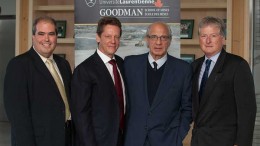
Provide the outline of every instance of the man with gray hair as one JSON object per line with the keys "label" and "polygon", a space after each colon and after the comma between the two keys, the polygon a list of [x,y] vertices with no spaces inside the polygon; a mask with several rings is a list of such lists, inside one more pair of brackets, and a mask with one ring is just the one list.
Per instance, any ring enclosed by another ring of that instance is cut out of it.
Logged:
{"label": "man with gray hair", "polygon": [[194,72],[193,79],[192,95],[194,126],[192,136],[191,146],[251,146],[252,142],[255,118],[256,114],[256,103],[253,78],[248,63],[243,58],[226,52],[223,47],[225,43],[225,25],[221,19],[209,16],[203,18],[199,24],[199,40],[201,49],[206,55],[192,62],[193,72]]}
{"label": "man with gray hair", "polygon": [[128,90],[126,114],[125,146],[182,146],[182,142],[190,128],[190,124],[192,119],[191,108],[191,89],[192,67],[186,62],[176,58],[168,54],[167,51],[171,43],[172,36],[170,27],[165,22],[155,22],[148,27],[145,39],[150,52],[140,55],[136,55],[125,57],[125,71],[127,88]]}

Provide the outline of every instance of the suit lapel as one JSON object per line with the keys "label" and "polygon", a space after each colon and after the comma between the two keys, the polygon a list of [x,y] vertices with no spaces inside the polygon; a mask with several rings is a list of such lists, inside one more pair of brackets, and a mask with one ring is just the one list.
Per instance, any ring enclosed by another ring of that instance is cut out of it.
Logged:
{"label": "suit lapel", "polygon": [[118,67],[121,73],[122,71],[123,73],[123,62],[121,62],[119,57],[116,55],[115,54],[115,59]]}
{"label": "suit lapel", "polygon": [[48,69],[40,57],[33,48],[31,48],[30,53],[34,61],[33,63],[34,63],[35,68],[45,76],[47,80],[49,80],[51,84],[55,86],[58,89],[56,86],[56,84],[53,78]]}
{"label": "suit lapel", "polygon": [[116,89],[115,89],[113,80],[106,66],[100,57],[97,53],[96,51],[93,55],[94,62],[95,64],[93,65],[97,68],[96,69],[103,73],[104,77],[105,76],[104,78],[107,80],[103,83],[106,84],[108,84],[108,88],[109,87],[112,92],[113,90],[114,96],[117,100],[117,96]]}
{"label": "suit lapel", "polygon": [[70,89],[68,85],[71,84],[69,83],[70,79],[67,73],[68,73],[68,72],[67,68],[65,64],[60,61],[62,60],[57,59],[55,55],[53,57],[56,63],[62,78],[64,85],[67,96],[68,98],[70,93],[69,91]]}
{"label": "suit lapel", "polygon": [[144,89],[144,95],[147,106],[148,107],[152,106],[149,103],[148,91],[147,87],[148,89],[147,82],[147,71],[148,65],[147,67],[148,63],[148,54],[147,52],[144,56],[143,54],[143,57],[141,61],[140,62],[140,68],[143,68],[141,69],[140,70],[140,75],[137,75],[141,78],[138,78],[139,84],[140,82],[140,87]]}
{"label": "suit lapel", "polygon": [[204,93],[202,97],[201,96],[201,100],[200,109],[206,104],[209,99],[211,94],[215,88],[216,85],[221,78],[223,74],[222,73],[222,69],[224,64],[226,53],[224,49],[222,49],[222,51],[212,71],[206,83]]}
{"label": "suit lapel", "polygon": [[35,67],[38,71],[38,72],[42,73],[44,77],[48,80],[48,84],[49,82],[53,88],[51,88],[56,90],[54,91],[58,94],[60,94],[57,86],[54,79],[53,78],[48,69],[40,57],[37,53],[32,47],[31,50],[30,49],[29,53],[31,56],[33,60],[33,63]]}
{"label": "suit lapel", "polygon": [[175,73],[175,68],[176,68],[174,64],[172,64],[170,63],[175,61],[168,61],[171,59],[169,55],[168,56],[167,61],[164,63],[166,63],[165,66],[160,83],[157,90],[156,94],[154,98],[154,100],[152,104],[151,109],[152,110],[162,102],[165,97],[167,93],[167,92],[171,86],[174,81],[174,77],[177,77],[177,75],[175,75],[176,71]]}
{"label": "suit lapel", "polygon": [[[199,86],[198,88],[199,83],[198,85],[199,81],[199,77],[201,68],[204,61],[204,57],[200,58],[200,59],[194,68],[193,83],[192,94],[193,92],[193,99],[192,99],[194,104],[193,105],[193,109],[197,115],[200,106],[199,99],[199,93],[198,95]],[[198,116],[194,115],[192,115],[196,117]]]}

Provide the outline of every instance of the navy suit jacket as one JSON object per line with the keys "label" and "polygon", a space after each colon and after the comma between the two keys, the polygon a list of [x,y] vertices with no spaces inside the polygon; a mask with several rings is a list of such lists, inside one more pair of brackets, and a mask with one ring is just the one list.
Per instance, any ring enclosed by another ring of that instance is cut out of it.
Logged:
{"label": "navy suit jacket", "polygon": [[194,123],[194,127],[192,137],[192,146],[233,146],[235,143],[239,146],[251,146],[252,142],[255,118],[256,114],[256,103],[253,78],[248,63],[241,57],[228,53],[223,49],[220,54],[218,59],[207,81],[204,89],[204,93],[201,98],[199,104],[198,87],[198,83],[201,67],[204,61],[204,56],[196,60],[192,64],[194,72],[192,94]]}
{"label": "navy suit jacket", "polygon": [[[29,51],[16,57],[10,61],[6,70],[6,73],[4,85],[4,102],[8,118],[11,124],[12,140],[12,145],[23,146],[65,146],[65,106],[57,86],[53,78],[48,69],[40,57],[32,47]],[[68,99],[70,94],[70,89],[71,69],[68,62],[64,59],[56,55],[52,55],[60,71],[64,84]]]}
{"label": "navy suit jacket", "polygon": [[[113,80],[107,68],[102,60],[96,52],[84,61],[74,70],[71,88],[72,88],[72,104],[71,108],[72,112],[72,117],[75,123],[76,133],[76,137],[78,146],[116,146],[118,141],[119,123],[119,104],[117,95]],[[120,57],[115,55],[116,63],[123,77],[123,61]]]}
{"label": "navy suit jacket", "polygon": [[168,54],[167,59],[160,83],[153,101],[152,105],[149,104],[147,89],[147,67],[148,53],[140,55],[125,57],[125,69],[126,81],[128,89],[126,116],[125,146],[143,146],[147,136],[152,146],[182,146],[182,141],[190,128],[190,124],[192,120],[191,108],[191,86],[192,70],[190,65],[182,60],[173,57]]}

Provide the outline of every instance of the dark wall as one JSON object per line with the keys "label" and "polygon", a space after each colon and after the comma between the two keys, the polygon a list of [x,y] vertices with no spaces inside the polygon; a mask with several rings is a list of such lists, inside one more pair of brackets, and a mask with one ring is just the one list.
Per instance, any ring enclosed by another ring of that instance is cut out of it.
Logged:
{"label": "dark wall", "polygon": [[3,99],[3,85],[5,73],[6,66],[8,62],[11,58],[15,56],[15,10],[16,4],[15,6],[16,0],[1,0],[0,3],[1,10],[0,17],[0,121],[7,121],[7,119],[4,108]]}

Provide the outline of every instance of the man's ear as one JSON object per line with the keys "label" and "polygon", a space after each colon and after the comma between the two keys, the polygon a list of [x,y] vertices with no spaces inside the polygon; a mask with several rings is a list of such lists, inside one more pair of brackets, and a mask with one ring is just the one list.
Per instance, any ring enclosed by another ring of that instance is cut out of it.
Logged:
{"label": "man's ear", "polygon": [[96,42],[99,43],[100,41],[100,37],[97,33],[96,35]]}

